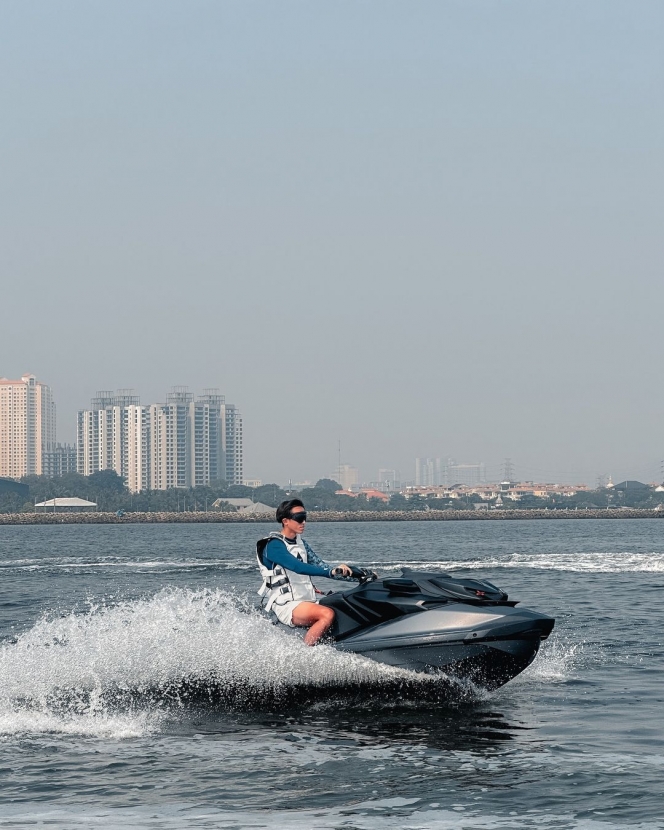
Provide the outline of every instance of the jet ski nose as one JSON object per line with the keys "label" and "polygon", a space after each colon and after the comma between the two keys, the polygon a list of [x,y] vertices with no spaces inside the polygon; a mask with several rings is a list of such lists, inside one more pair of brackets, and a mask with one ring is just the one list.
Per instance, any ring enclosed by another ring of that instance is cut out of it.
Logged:
{"label": "jet ski nose", "polygon": [[547,639],[551,633],[554,627],[555,623],[555,619],[550,617],[546,617],[542,616],[537,622],[537,626],[539,630],[540,634],[540,640],[543,641]]}

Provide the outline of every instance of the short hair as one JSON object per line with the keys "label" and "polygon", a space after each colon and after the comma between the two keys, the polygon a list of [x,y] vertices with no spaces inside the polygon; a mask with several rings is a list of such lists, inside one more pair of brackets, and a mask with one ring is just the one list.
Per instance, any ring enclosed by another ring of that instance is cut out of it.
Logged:
{"label": "short hair", "polygon": [[294,507],[299,507],[304,509],[304,503],[299,499],[295,498],[293,499],[287,500],[280,503],[276,511],[276,520],[278,523],[282,523],[284,519],[290,518],[290,513]]}

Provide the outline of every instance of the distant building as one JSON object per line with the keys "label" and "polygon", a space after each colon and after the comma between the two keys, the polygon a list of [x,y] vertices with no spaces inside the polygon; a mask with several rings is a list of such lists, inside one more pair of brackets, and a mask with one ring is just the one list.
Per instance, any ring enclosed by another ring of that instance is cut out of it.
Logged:
{"label": "distant building", "polygon": [[415,486],[451,486],[455,484],[461,484],[472,486],[486,482],[485,463],[469,464],[459,464],[452,458],[448,458],[444,461],[439,458],[428,458],[416,458],[415,465]]}
{"label": "distant building", "polygon": [[378,472],[378,481],[376,484],[376,488],[382,492],[397,492],[401,486],[399,471],[394,469],[387,469],[381,468]]}
{"label": "distant building", "polygon": [[91,403],[91,409],[78,412],[77,443],[77,471],[86,476],[103,469],[112,469],[125,478],[130,492],[206,486],[221,479],[231,484],[241,484],[243,479],[242,419],[235,405],[227,404],[217,389],[207,389],[197,399],[184,387],[174,387],[164,404],[140,405],[139,399],[129,390],[121,390],[115,395],[111,392],[99,392]]}
{"label": "distant building", "polygon": [[243,485],[248,487],[255,488],[261,487],[263,483],[261,479],[246,479],[243,481]]}
{"label": "distant building", "polygon": [[91,409],[79,411],[77,418],[77,470],[80,474],[88,476],[101,470],[113,470],[125,479],[129,490],[134,493],[149,488],[149,453],[147,429],[148,416],[146,407],[142,406],[139,399],[132,390],[122,389],[115,394],[107,391],[100,392],[91,400]]}
{"label": "distant building", "polygon": [[385,503],[389,502],[389,496],[381,491],[371,488],[362,488],[358,491],[353,491],[344,489],[335,491],[335,495],[347,496],[352,498],[356,498],[363,495],[368,499],[376,499]]}
{"label": "distant building", "polygon": [[242,484],[243,478],[243,424],[241,415],[235,406],[231,404],[224,404],[222,408],[223,432],[222,446],[224,458],[225,472],[224,478],[228,484]]}
{"label": "distant building", "polygon": [[341,464],[337,469],[336,475],[330,477],[338,482],[344,490],[357,490],[359,486],[359,472],[356,467],[346,464]]}
{"label": "distant building", "polygon": [[389,496],[385,493],[381,491],[374,488],[361,488],[359,494],[366,496],[367,499],[376,499],[385,503],[389,502]]}
{"label": "distant building", "polygon": [[486,482],[486,475],[485,464],[481,462],[474,464],[459,464],[452,459],[448,459],[445,465],[444,472],[444,480],[440,482],[449,486],[456,484],[463,484],[471,487]]}
{"label": "distant building", "polygon": [[443,482],[443,466],[440,458],[433,458],[424,457],[415,459],[415,486],[437,486],[447,482]]}
{"label": "distant building", "polygon": [[77,453],[75,445],[61,444],[57,443],[52,450],[44,454],[43,470],[42,474],[50,478],[60,477],[64,475],[77,472]]}
{"label": "distant building", "polygon": [[10,380],[0,377],[0,476],[17,479],[27,475],[43,475],[45,455],[54,448],[56,435],[56,413],[51,388],[38,381],[34,375],[26,374],[19,380]]}

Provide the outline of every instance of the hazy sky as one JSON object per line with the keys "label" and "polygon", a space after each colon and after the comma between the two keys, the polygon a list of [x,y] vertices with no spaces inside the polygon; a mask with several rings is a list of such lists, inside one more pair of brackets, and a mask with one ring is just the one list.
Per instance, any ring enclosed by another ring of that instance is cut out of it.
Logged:
{"label": "hazy sky", "polygon": [[0,377],[32,372],[55,389],[59,440],[74,441],[76,413],[98,389],[134,387],[144,403],[161,401],[172,384],[219,388],[244,415],[246,476],[281,481],[327,476],[337,463],[337,449],[369,481],[381,467],[397,467],[405,480],[414,477],[414,456],[453,456],[460,462],[484,461],[492,478],[510,456],[518,478],[593,482],[600,473],[649,480],[660,477],[664,449],[663,262],[664,144],[664,4],[659,0],[483,0],[286,2],[282,0],[78,2],[4,0],[0,6],[0,182],[1,272]]}

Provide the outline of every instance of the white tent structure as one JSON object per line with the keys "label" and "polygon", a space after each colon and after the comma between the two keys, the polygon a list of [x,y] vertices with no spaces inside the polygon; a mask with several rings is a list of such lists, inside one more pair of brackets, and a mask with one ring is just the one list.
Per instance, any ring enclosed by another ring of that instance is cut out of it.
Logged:
{"label": "white tent structure", "polygon": [[91,510],[96,508],[98,504],[76,497],[61,497],[52,499],[39,503],[35,503],[35,509],[50,510],[54,512],[58,510],[64,510],[69,512]]}
{"label": "white tent structure", "polygon": [[263,515],[268,515],[273,516],[275,512],[275,508],[259,502],[254,502],[248,498],[218,498],[212,505],[213,508],[219,509],[222,504],[228,504],[234,507],[238,513],[244,514]]}

